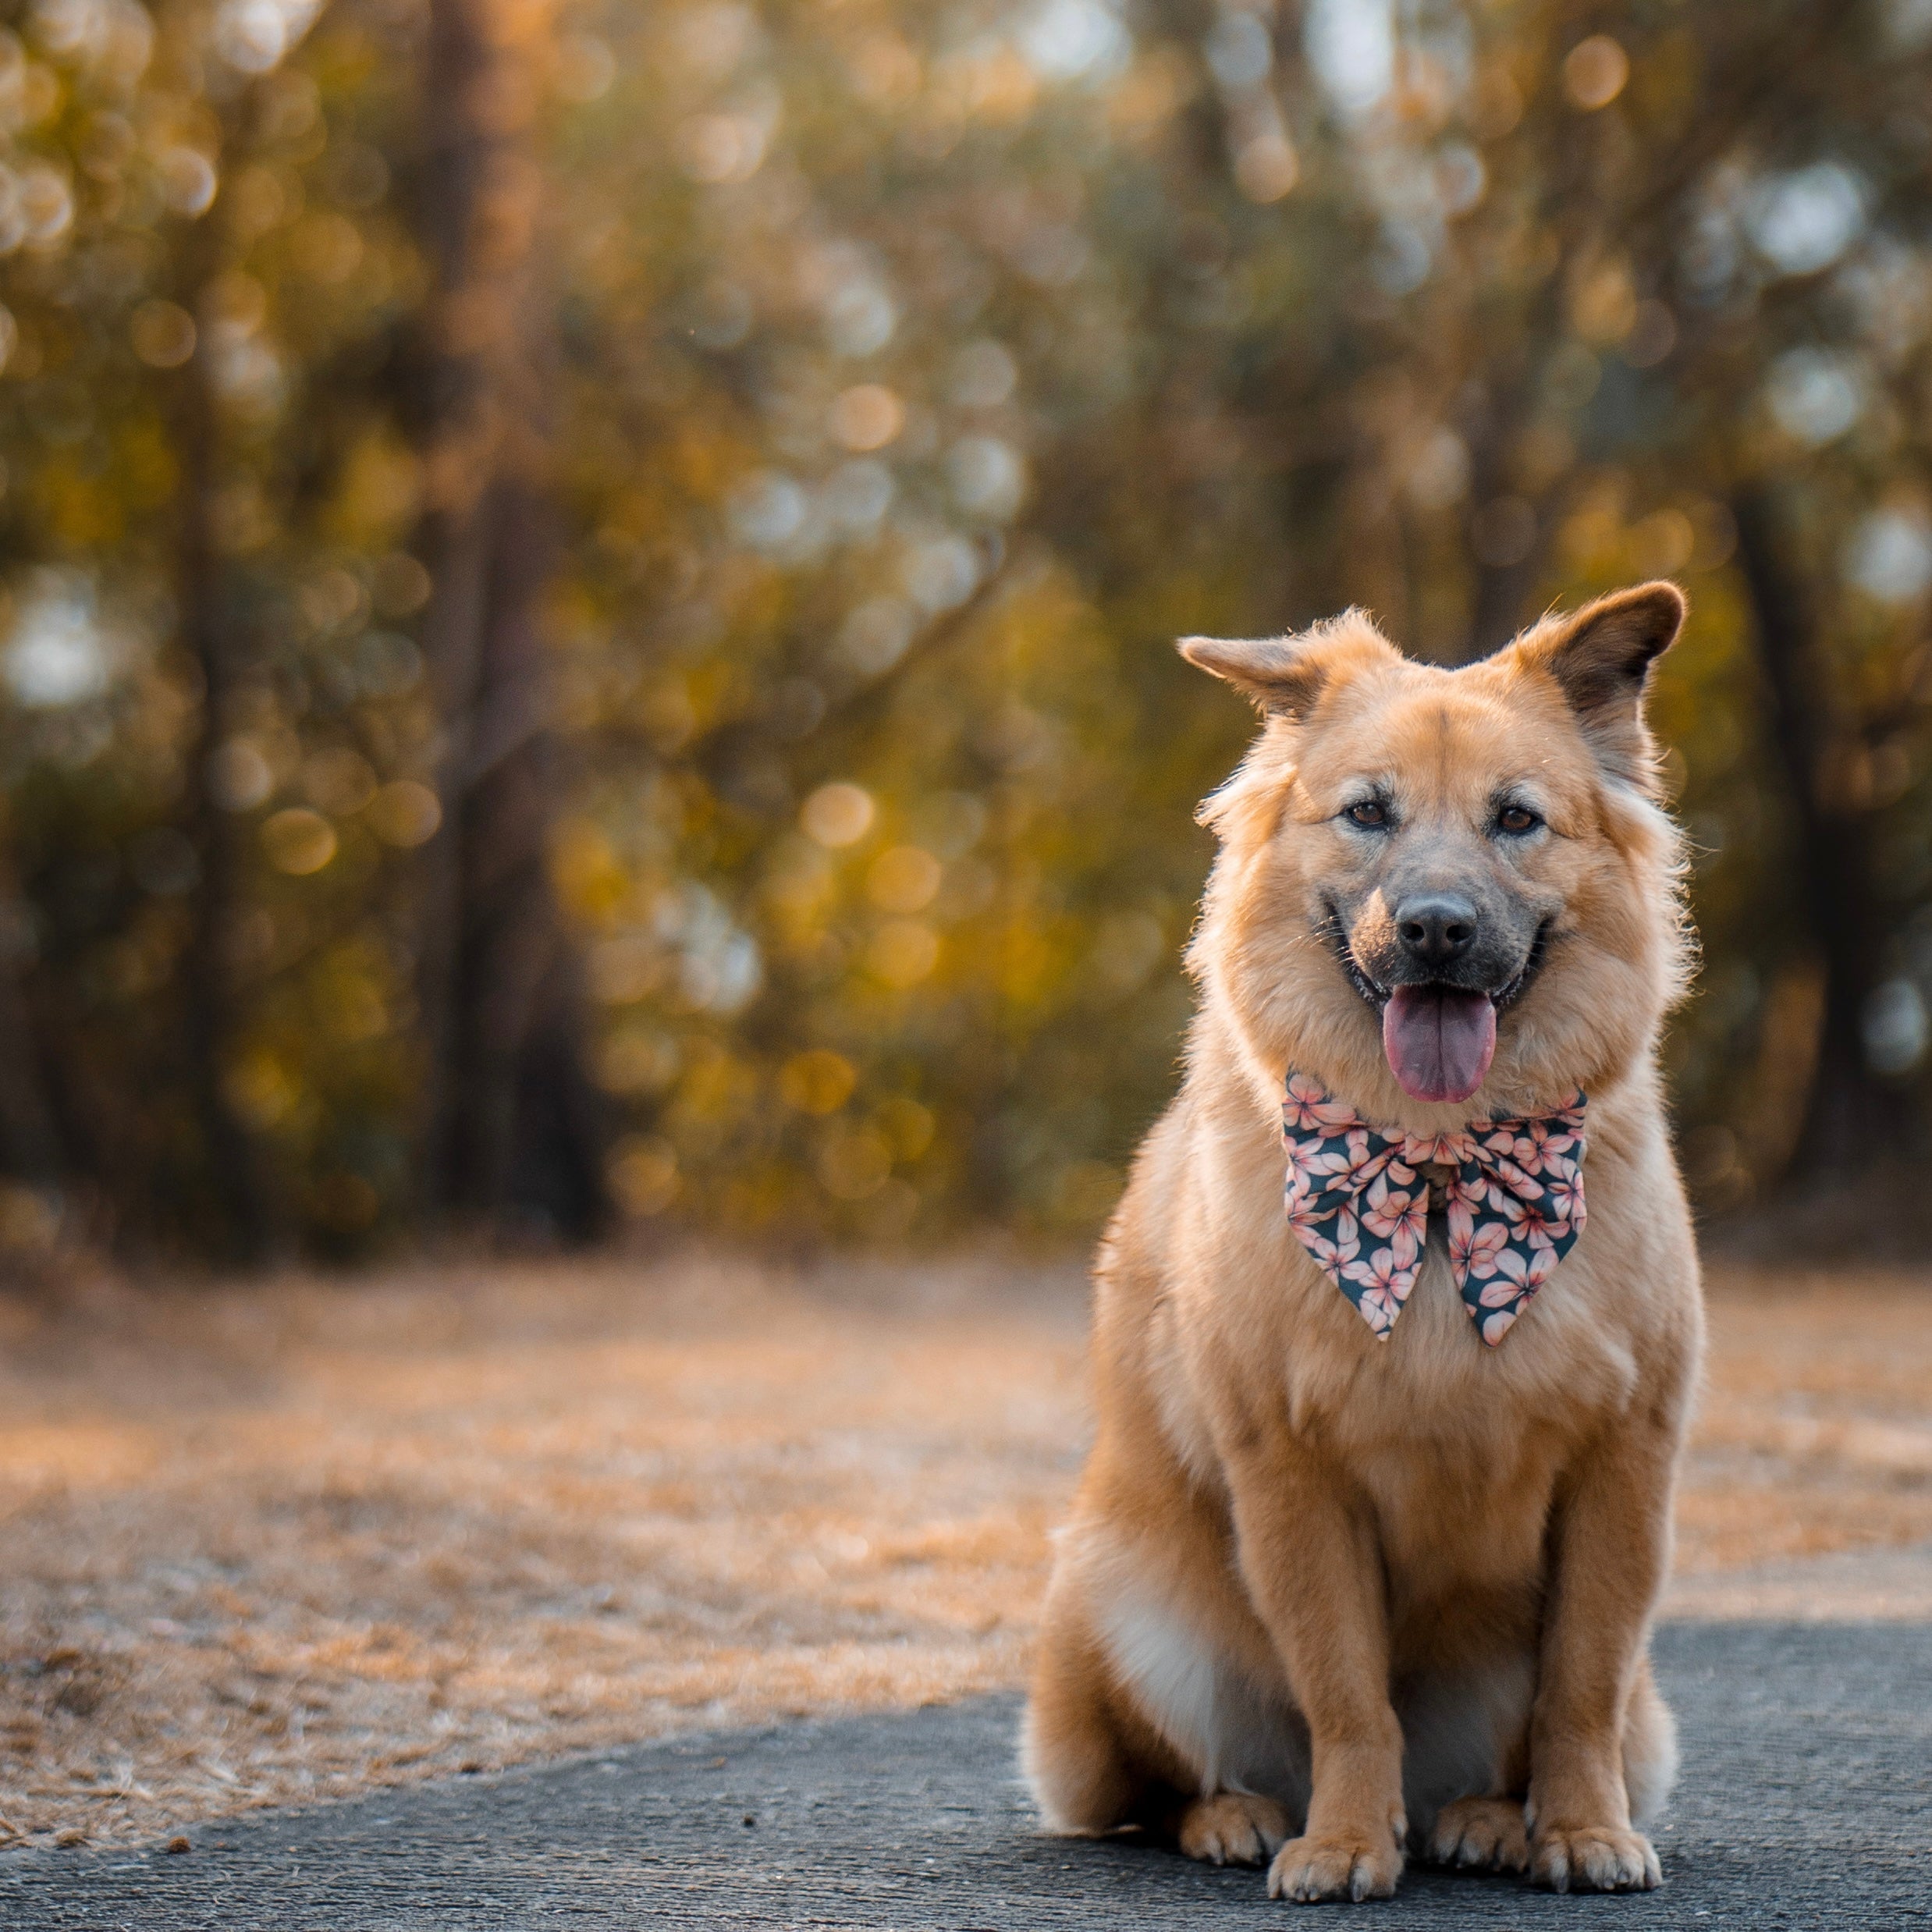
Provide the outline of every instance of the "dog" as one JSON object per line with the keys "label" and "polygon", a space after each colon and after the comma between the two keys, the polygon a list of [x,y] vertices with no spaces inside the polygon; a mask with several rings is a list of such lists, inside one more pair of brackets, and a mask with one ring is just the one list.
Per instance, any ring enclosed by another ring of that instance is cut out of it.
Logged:
{"label": "dog", "polygon": [[1691,974],[1678,836],[1664,811],[1644,694],[1686,610],[1675,585],[1653,581],[1543,620],[1490,658],[1451,670],[1405,659],[1358,610],[1279,640],[1183,640],[1182,655],[1249,698],[1263,723],[1243,763],[1200,813],[1220,842],[1187,963],[1198,992],[1180,1093],[1143,1142],[1095,1265],[1096,1440],[1056,1552],[1021,1738],[1022,1766],[1047,1830],[1078,1836],[1133,1829],[1213,1863],[1267,1864],[1270,1895],[1298,1901],[1389,1897],[1411,1853],[1442,1865],[1518,1871],[1555,1890],[1647,1891],[1660,1876],[1645,1828],[1675,1777],[1675,1733],[1648,1660],[1648,1628],[1669,1566],[1674,1480],[1703,1348],[1699,1269],[1655,1060],[1660,1027]]}

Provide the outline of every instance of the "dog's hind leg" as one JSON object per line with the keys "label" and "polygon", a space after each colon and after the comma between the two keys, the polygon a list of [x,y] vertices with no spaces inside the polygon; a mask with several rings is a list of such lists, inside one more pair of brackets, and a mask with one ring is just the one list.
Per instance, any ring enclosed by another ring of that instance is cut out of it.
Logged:
{"label": "dog's hind leg", "polygon": [[1522,1798],[1501,1795],[1459,1798],[1443,1806],[1437,1814],[1429,1840],[1428,1856],[1430,1862],[1439,1866],[1520,1872],[1529,1867],[1529,1845]]}
{"label": "dog's hind leg", "polygon": [[1625,1719],[1622,1738],[1623,1770],[1632,1825],[1639,1831],[1646,1829],[1660,1811],[1674,1785],[1679,1763],[1675,1721],[1656,1686],[1650,1660],[1646,1654],[1640,1660]]}
{"label": "dog's hind leg", "polygon": [[1266,1866],[1294,1832],[1295,1826],[1286,1809],[1273,1799],[1254,1794],[1226,1792],[1192,1800],[1181,1812],[1173,1829],[1173,1841],[1185,1856],[1216,1865]]}
{"label": "dog's hind leg", "polygon": [[[1437,1865],[1515,1871],[1528,1869],[1529,1850],[1522,1792],[1527,1785],[1528,1760],[1525,1726],[1520,1735],[1505,1727],[1498,1736],[1500,1749],[1495,1788],[1487,1795],[1460,1797],[1440,1806],[1428,1834],[1427,1857]],[[1628,1705],[1622,1735],[1623,1768],[1632,1827],[1644,1830],[1661,1809],[1678,1768],[1675,1723],[1657,1690],[1648,1657],[1641,1660]]]}
{"label": "dog's hind leg", "polygon": [[1127,1705],[1110,1671],[1103,1647],[1090,1630],[1074,1591],[1061,1585],[1050,1593],[1021,1735],[1021,1767],[1047,1830],[1062,1836],[1096,1836],[1129,1825],[1143,1826],[1166,1838],[1174,1836],[1196,1781],[1166,1742]]}
{"label": "dog's hind leg", "polygon": [[1196,1859],[1215,1864],[1266,1865],[1292,1832],[1290,1815],[1279,1802],[1264,1795],[1227,1790],[1200,1793],[1199,1778],[1131,1705],[1113,1680],[1100,1646],[1083,1636],[1074,1618],[1049,1614],[1021,1735],[1022,1766],[1047,1829],[1061,1835],[1091,1836],[1131,1826]]}
{"label": "dog's hind leg", "polygon": [[[1529,1771],[1529,1728],[1535,1677],[1533,1655],[1527,1650],[1464,1679],[1461,1707],[1439,1711],[1433,1741],[1443,1762],[1437,1774],[1469,1794],[1435,1802],[1422,1777],[1412,1814],[1425,1831],[1426,1856],[1432,1864],[1456,1868],[1519,1872],[1527,1870],[1530,1854],[1524,1802]],[[1487,1763],[1474,1778],[1475,1765],[1454,1763],[1456,1734],[1485,1741]],[[1419,1746],[1432,1741],[1414,1714],[1403,1714]]]}

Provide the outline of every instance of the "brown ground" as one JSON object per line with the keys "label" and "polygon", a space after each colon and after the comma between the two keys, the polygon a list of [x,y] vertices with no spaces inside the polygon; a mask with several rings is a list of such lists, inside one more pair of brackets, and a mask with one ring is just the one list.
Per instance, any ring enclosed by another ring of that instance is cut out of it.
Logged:
{"label": "brown ground", "polygon": [[[1046,1536],[1074,1476],[1083,1433],[1081,1288],[1074,1270],[857,1266],[793,1278],[740,1263],[691,1262],[432,1273],[179,1294],[102,1289],[54,1312],[0,1302],[0,1839],[146,1837],[212,1814],[707,1725],[831,1707],[916,1703],[1017,1680],[1046,1564]],[[1714,1292],[1712,1382],[1683,1499],[1676,1609],[1682,1614],[1932,1614],[1932,1280],[1731,1278]]]}

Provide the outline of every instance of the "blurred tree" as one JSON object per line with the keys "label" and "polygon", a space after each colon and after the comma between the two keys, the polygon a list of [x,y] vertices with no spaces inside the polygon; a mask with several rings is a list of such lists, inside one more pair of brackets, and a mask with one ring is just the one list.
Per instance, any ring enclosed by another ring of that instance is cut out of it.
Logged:
{"label": "blurred tree", "polygon": [[[1923,1149],[1932,991],[1932,476],[1928,476],[1932,13],[1917,2],[1280,0],[34,0],[0,41],[2,784],[18,911],[0,924],[0,1051],[20,1072],[0,1116],[0,1246],[83,1220],[126,1241],[235,1256],[289,1242],[332,1254],[452,1227],[586,1236],[621,1210],[800,1238],[929,1236],[989,1217],[1049,1237],[1092,1227],[1167,1090],[1187,1003],[1177,961],[1209,849],[1190,812],[1237,757],[1245,721],[1171,652],[1177,633],[1285,626],[1364,601],[1408,646],[1447,662],[1493,647],[1547,602],[1659,572],[1686,578],[1695,614],[1656,699],[1693,852],[1705,986],[1667,1043],[1696,1190],[1714,1209],[1845,1191],[1871,1142]],[[1871,1238],[1916,1225],[1910,1191],[1878,1185],[1856,1219]]]}
{"label": "blurred tree", "polygon": [[[158,363],[172,395],[164,403],[176,480],[174,595],[178,644],[194,666],[200,693],[197,723],[185,747],[185,835],[195,855],[190,929],[179,958],[185,1065],[215,1207],[205,1238],[220,1256],[243,1266],[261,1261],[272,1241],[257,1145],[236,1110],[227,1072],[238,1058],[241,1014],[231,940],[243,917],[248,883],[245,828],[223,805],[221,748],[236,723],[250,665],[261,657],[237,577],[222,555],[215,526],[226,461],[215,362],[220,353],[219,320],[204,299],[231,267],[225,205],[208,211],[177,247],[172,298],[158,297],[142,321],[149,360]],[[205,123],[218,140],[211,173],[235,165],[240,128],[250,115],[251,91],[243,86]]]}
{"label": "blurred tree", "polygon": [[581,972],[551,889],[547,865],[561,786],[553,736],[554,685],[538,613],[556,547],[546,480],[543,392],[555,380],[549,315],[534,257],[543,186],[530,142],[550,25],[547,7],[504,0],[431,0],[421,64],[425,147],[415,201],[435,280],[419,325],[420,350],[407,375],[425,488],[418,546],[432,587],[421,624],[439,712],[441,828],[424,847],[424,890],[418,932],[421,1010],[429,1048],[424,1113],[428,1201],[432,1213],[485,1226],[528,1211],[574,1240],[600,1232],[607,1213],[597,1111],[581,1064]]}
{"label": "blurred tree", "polygon": [[1871,852],[1881,829],[1872,800],[1844,782],[1847,760],[1870,760],[1871,737],[1887,737],[1897,718],[1845,716],[1846,709],[1820,677],[1824,652],[1809,585],[1788,559],[1802,541],[1770,485],[1760,483],[1733,499],[1740,552],[1772,712],[1772,727],[1791,812],[1794,885],[1807,932],[1818,951],[1819,1014],[1803,1113],[1791,1124],[1790,1144],[1799,1181],[1812,1195],[1870,1177],[1895,1184],[1895,1148],[1909,1161],[1913,1149],[1908,1094],[1872,1063],[1863,1035],[1876,990],[1884,979],[1888,912]]}

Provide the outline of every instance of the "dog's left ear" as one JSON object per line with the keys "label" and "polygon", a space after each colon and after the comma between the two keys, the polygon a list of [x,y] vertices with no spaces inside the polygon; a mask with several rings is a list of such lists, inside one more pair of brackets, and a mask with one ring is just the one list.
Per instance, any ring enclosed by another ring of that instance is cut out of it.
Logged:
{"label": "dog's left ear", "polygon": [[1643,704],[1652,665],[1677,638],[1686,614],[1687,600],[1675,584],[1659,580],[1600,598],[1572,616],[1533,632],[1516,647],[1525,662],[1554,677],[1601,764],[1613,775],[1650,792],[1656,789],[1655,751],[1644,720]]}

